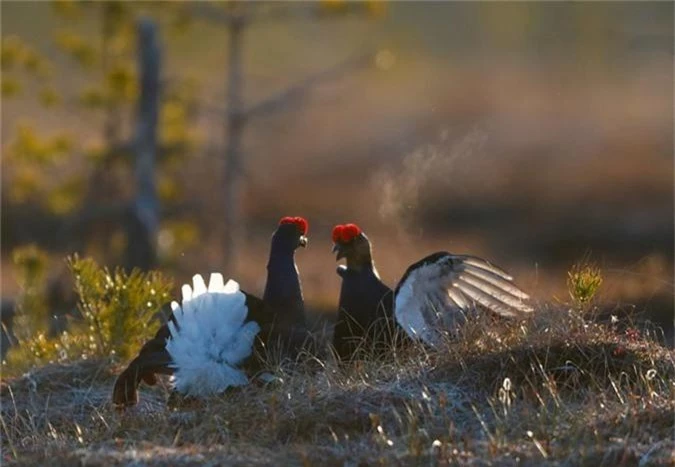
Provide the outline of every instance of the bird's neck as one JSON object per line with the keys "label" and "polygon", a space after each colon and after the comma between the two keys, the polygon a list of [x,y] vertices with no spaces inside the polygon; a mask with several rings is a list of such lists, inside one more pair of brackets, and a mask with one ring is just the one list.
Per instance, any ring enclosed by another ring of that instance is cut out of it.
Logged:
{"label": "bird's neck", "polygon": [[294,259],[295,251],[291,251],[284,249],[273,249],[270,253],[268,260],[268,267],[278,265],[286,265],[290,263],[294,264]]}
{"label": "bird's neck", "polygon": [[377,271],[373,260],[371,254],[364,254],[359,256],[353,256],[347,257],[346,262],[347,269],[359,272],[366,271],[372,271],[379,279],[379,275]]}
{"label": "bird's neck", "polygon": [[302,300],[302,294],[298,272],[294,259],[294,251],[277,250],[273,250],[270,254],[269,260],[267,266],[267,280],[263,299],[266,301],[272,301],[276,302],[294,300]]}

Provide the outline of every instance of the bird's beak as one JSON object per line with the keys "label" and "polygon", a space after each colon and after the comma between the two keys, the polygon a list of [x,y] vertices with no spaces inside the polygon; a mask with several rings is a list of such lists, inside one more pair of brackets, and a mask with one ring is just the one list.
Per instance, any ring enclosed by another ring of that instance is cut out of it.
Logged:
{"label": "bird's beak", "polygon": [[340,260],[346,256],[346,252],[344,250],[342,245],[338,243],[335,243],[332,250],[333,253],[336,253],[336,261]]}
{"label": "bird's beak", "polygon": [[300,236],[299,241],[299,246],[303,247],[303,248],[307,246],[308,244],[308,239],[307,237],[303,235],[304,236]]}

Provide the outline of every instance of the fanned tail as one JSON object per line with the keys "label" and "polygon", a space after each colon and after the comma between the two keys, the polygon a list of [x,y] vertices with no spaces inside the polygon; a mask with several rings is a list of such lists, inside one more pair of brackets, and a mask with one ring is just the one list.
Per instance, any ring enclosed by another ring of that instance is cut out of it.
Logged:
{"label": "fanned tail", "polygon": [[170,336],[166,343],[166,348],[173,362],[175,388],[184,395],[201,397],[219,393],[232,386],[246,385],[248,381],[246,374],[237,367],[252,354],[254,340],[260,329],[259,325],[252,321],[246,322],[248,311],[245,294],[240,291],[239,284],[232,280],[224,284],[222,274],[213,273],[210,278],[208,289],[201,275],[194,275],[192,288],[187,284],[182,287],[182,306],[173,301],[172,306],[175,322],[169,323]]}

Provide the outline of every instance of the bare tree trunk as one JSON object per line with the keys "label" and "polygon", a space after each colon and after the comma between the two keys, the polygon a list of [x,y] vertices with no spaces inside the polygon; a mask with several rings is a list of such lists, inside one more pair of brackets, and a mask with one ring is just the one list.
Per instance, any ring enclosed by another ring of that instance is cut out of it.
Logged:
{"label": "bare tree trunk", "polygon": [[138,64],[140,72],[140,93],[134,145],[137,193],[127,217],[127,268],[138,267],[144,270],[152,269],[156,264],[156,240],[159,221],[159,204],[156,192],[155,173],[156,169],[155,164],[157,148],[157,130],[160,94],[160,72],[161,54],[157,39],[156,26],[152,20],[145,18],[138,22]]}
{"label": "bare tree trunk", "polygon": [[228,88],[227,95],[228,100],[226,125],[227,143],[224,168],[224,252],[223,269],[227,275],[231,275],[235,273],[237,259],[236,254],[239,247],[240,233],[242,231],[241,206],[242,178],[241,143],[245,122],[243,104],[242,59],[243,35],[245,24],[243,17],[234,17],[230,23],[229,30]]}
{"label": "bare tree trunk", "polygon": [[[227,26],[229,35],[226,122],[225,127],[226,141],[223,183],[223,221],[224,225],[223,246],[223,271],[228,275],[235,275],[237,265],[237,254],[241,246],[240,241],[245,227],[241,213],[242,205],[241,200],[244,181],[242,153],[241,146],[245,127],[249,119],[281,109],[291,102],[300,100],[312,87],[321,82],[336,79],[348,71],[364,67],[372,62],[372,53],[347,61],[331,69],[317,74],[279,93],[268,98],[248,109],[244,108],[243,95],[243,38],[246,26],[252,22],[259,20],[290,17],[296,9],[277,9],[271,13],[251,14],[248,8],[250,2],[233,1],[228,12],[196,1],[193,11],[198,15]],[[221,118],[222,110],[209,108]],[[307,9],[301,8],[302,12],[307,13]]]}
{"label": "bare tree trunk", "polygon": [[[101,63],[102,79],[105,81],[110,70],[110,63],[112,58],[110,47],[110,40],[114,33],[114,27],[113,20],[115,7],[111,1],[102,2],[100,13],[102,26],[101,31]],[[105,110],[105,119],[103,132],[106,145],[110,148],[119,143],[120,138],[121,120],[118,104],[109,102]]]}

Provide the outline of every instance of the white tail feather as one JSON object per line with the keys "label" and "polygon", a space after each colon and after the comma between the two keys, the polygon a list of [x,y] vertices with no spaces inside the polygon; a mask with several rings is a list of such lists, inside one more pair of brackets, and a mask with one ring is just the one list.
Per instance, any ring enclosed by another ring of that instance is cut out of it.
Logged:
{"label": "white tail feather", "polygon": [[221,274],[211,274],[208,288],[200,275],[193,276],[193,288],[186,284],[182,288],[183,301],[181,306],[173,301],[172,306],[177,326],[170,322],[169,327],[171,336],[167,341],[166,347],[174,362],[174,384],[177,390],[185,395],[198,396],[205,396],[219,393],[231,386],[240,386],[248,383],[248,379],[243,371],[236,367],[251,354],[255,337],[260,330],[259,324],[252,322],[245,323],[248,313],[245,296],[240,290],[237,282],[229,280],[225,285]]}

